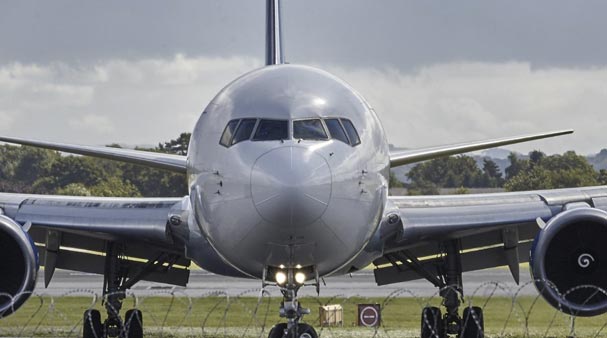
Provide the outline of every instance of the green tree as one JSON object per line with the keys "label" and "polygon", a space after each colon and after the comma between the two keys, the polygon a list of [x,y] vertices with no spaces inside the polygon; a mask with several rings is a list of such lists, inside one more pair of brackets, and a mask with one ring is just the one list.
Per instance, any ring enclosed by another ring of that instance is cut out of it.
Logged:
{"label": "green tree", "polygon": [[55,194],[59,195],[78,196],[91,196],[91,193],[88,188],[81,183],[72,183],[56,190]]}
{"label": "green tree", "polygon": [[536,165],[540,165],[542,161],[546,156],[546,154],[540,151],[536,150],[529,152],[529,164],[532,166]]}
{"label": "green tree", "polygon": [[512,152],[511,152],[508,157],[510,164],[505,170],[506,178],[506,180],[510,180],[512,178],[516,176],[522,171],[526,170],[529,166],[528,162],[527,160],[519,159],[518,155],[516,153]]}
{"label": "green tree", "polygon": [[503,186],[504,182],[501,171],[500,171],[499,167],[493,160],[487,158],[483,160],[482,187],[489,187],[494,188]]}
{"label": "green tree", "polygon": [[134,185],[127,181],[126,182],[122,181],[119,177],[110,177],[105,180],[100,182],[94,186],[90,187],[90,191],[91,195],[95,196],[106,197],[140,197],[141,195],[138,189]]}
{"label": "green tree", "polygon": [[506,189],[512,191],[561,188],[588,186],[599,184],[597,173],[589,163],[585,157],[578,155],[574,151],[569,151],[561,155],[538,155],[539,152],[530,153],[530,161],[532,165],[523,166],[524,169],[519,171],[518,174],[510,178],[505,185]]}
{"label": "green tree", "polygon": [[520,172],[515,176],[511,178],[505,183],[504,188],[508,191],[523,191],[528,190],[549,189],[553,188],[552,180],[550,172],[540,166],[536,166],[534,167]]}
{"label": "green tree", "polygon": [[190,140],[191,136],[191,132],[190,134],[185,132],[180,134],[180,136],[176,139],[167,142],[161,143],[160,142],[156,150],[162,152],[171,153],[181,155],[187,155]]}
{"label": "green tree", "polygon": [[462,186],[467,187],[479,187],[482,183],[482,172],[478,167],[475,160],[471,157],[463,155],[460,156],[439,158],[421,163],[412,168],[407,175],[412,185],[415,189],[424,187],[428,187],[430,182],[437,188],[457,188]]}
{"label": "green tree", "polygon": [[597,180],[600,185],[607,185],[607,170],[605,169],[601,169],[598,174],[597,176]]}

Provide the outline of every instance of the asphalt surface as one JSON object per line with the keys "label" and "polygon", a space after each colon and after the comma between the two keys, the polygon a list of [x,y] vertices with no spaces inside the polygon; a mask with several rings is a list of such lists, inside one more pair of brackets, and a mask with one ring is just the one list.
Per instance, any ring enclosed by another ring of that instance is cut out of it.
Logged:
{"label": "asphalt surface", "polygon": [[[350,297],[354,296],[369,297],[387,297],[391,295],[406,297],[410,296],[429,297],[437,294],[437,289],[431,284],[424,280],[413,281],[377,287],[371,270],[364,270],[350,275],[325,278],[326,285],[321,285],[320,296],[327,297]],[[150,282],[139,282],[131,291],[136,295],[140,297],[156,295],[169,295],[172,291],[179,295],[187,295],[193,297],[198,297],[217,292],[226,293],[231,296],[244,295],[257,296],[261,287],[261,282],[257,280],[252,280],[219,276],[202,270],[191,270],[189,285],[185,288]],[[508,269],[498,268],[473,272],[464,274],[464,291],[466,295],[491,295],[510,296],[518,292],[522,295],[536,295],[537,291],[530,281],[529,274],[521,268],[521,282],[519,286],[515,284]],[[44,289],[43,276],[39,276],[35,293],[55,296],[96,294],[100,296],[102,292],[103,276],[63,270],[57,270],[48,288]],[[306,286],[300,290],[299,296],[316,296],[315,286]],[[280,296],[278,287],[271,286],[266,288],[272,296]]]}

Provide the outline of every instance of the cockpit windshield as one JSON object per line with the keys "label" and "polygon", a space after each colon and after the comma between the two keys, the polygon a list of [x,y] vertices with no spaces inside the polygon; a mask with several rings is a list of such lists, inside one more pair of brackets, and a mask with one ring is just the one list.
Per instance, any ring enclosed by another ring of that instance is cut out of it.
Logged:
{"label": "cockpit windshield", "polygon": [[347,144],[349,144],[349,141],[347,136],[343,128],[343,127],[337,118],[333,118],[331,119],[325,119],[325,123],[330,133],[332,138],[338,140]]}
{"label": "cockpit windshield", "polygon": [[254,128],[257,121],[257,119],[242,119],[237,129],[233,141],[232,139],[232,144],[235,144],[249,139],[252,133]]}
{"label": "cockpit windshield", "polygon": [[327,134],[324,128],[320,119],[309,119],[307,120],[297,120],[293,122],[293,135],[294,139],[315,140],[327,140],[328,138]]}
{"label": "cockpit windshield", "polygon": [[[238,143],[249,140],[254,141],[267,141],[286,140],[290,139],[289,126],[290,121],[286,120],[265,119],[251,118],[244,118],[229,121],[224,130],[219,143],[225,147],[229,147]],[[337,140],[352,146],[355,146],[361,143],[358,133],[353,124],[349,119],[335,117],[333,118],[316,118],[296,120],[292,121],[293,138],[297,140],[302,140],[323,141],[331,139]]]}
{"label": "cockpit windshield", "polygon": [[284,120],[273,120],[261,119],[254,136],[252,140],[257,141],[285,140],[289,138],[288,133],[288,121]]}
{"label": "cockpit windshield", "polygon": [[360,139],[356,130],[353,124],[350,120],[341,118],[340,120],[342,123],[345,129],[347,134],[350,141],[350,145],[355,146],[359,144],[360,144]]}

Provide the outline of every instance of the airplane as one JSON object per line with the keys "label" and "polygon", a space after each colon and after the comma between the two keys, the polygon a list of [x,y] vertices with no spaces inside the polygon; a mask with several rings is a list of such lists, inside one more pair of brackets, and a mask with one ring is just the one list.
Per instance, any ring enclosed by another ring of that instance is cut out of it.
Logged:
{"label": "airplane", "polygon": [[607,312],[607,298],[602,290],[607,286],[607,251],[601,248],[607,240],[607,186],[538,191],[448,196],[388,196],[390,168],[446,156],[573,133],[569,130],[396,151],[389,149],[387,138],[376,112],[352,86],[323,70],[285,62],[281,31],[281,0],[266,0],[266,49],[265,66],[240,76],[220,91],[201,114],[193,130],[187,156],[102,147],[76,145],[2,136],[0,141],[132,163],[187,174],[189,190],[184,198],[112,198],[0,194],[0,273],[0,317],[16,312],[33,292],[40,265],[47,287],[56,268],[102,274],[106,319],[101,322],[101,313],[93,308],[83,313],[83,337],[143,337],[143,313],[133,308],[120,315],[126,291],[142,280],[186,286],[191,262],[219,275],[259,279],[263,287],[278,286],[283,297],[279,313],[287,322],[275,325],[267,337],[316,338],[315,328],[300,319],[310,312],[298,301],[298,290],[306,284],[319,290],[321,277],[352,273],[372,265],[378,286],[424,278],[439,289],[442,307],[425,307],[421,316],[421,337],[485,337],[482,308],[469,306],[461,310],[463,295],[462,272],[507,265],[518,283],[520,262],[529,262],[531,274],[541,295],[554,307],[573,316],[593,316]]}

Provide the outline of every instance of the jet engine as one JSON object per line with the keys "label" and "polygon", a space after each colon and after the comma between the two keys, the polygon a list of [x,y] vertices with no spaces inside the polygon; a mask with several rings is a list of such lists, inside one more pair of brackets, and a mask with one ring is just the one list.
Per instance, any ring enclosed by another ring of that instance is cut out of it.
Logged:
{"label": "jet engine", "polygon": [[13,313],[29,298],[35,286],[36,278],[39,266],[38,253],[29,235],[23,230],[21,226],[6,216],[0,215],[0,318],[4,317]]}
{"label": "jet engine", "polygon": [[530,254],[530,267],[537,289],[550,304],[561,311],[575,316],[594,316],[607,312],[607,245],[607,212],[598,209],[583,207],[564,211],[551,219],[539,233],[535,239]]}

